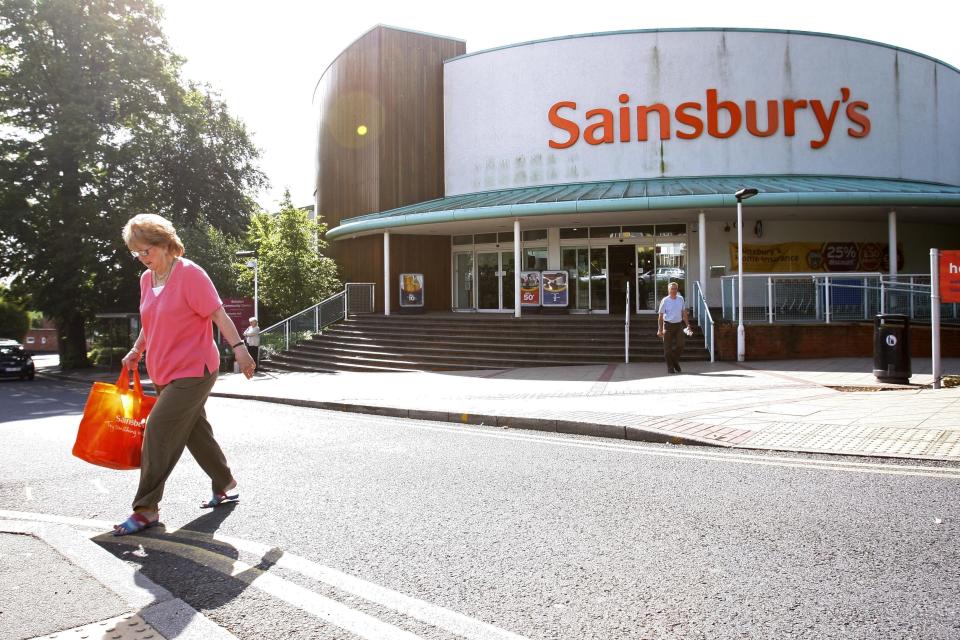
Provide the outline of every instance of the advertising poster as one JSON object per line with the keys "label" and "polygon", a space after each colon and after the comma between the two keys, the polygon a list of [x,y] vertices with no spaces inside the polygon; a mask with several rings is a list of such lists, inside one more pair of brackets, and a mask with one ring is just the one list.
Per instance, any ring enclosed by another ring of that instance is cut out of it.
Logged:
{"label": "advertising poster", "polygon": [[960,251],[954,250],[940,250],[939,255],[939,290],[941,299],[941,303],[953,303],[960,302]]}
{"label": "advertising poster", "polygon": [[400,276],[400,307],[422,307],[424,299],[424,278],[423,274],[417,273],[402,273]]}
{"label": "advertising poster", "polygon": [[568,307],[568,273],[565,271],[541,271],[542,283],[542,306],[547,307]]}
{"label": "advertising poster", "polygon": [[[886,243],[840,242],[788,242],[768,245],[744,244],[744,272],[764,273],[817,272],[872,272],[889,270],[889,258]],[[730,243],[729,247],[732,270],[738,269],[737,243]],[[904,260],[902,250],[898,244],[897,253],[898,270],[902,268]]]}
{"label": "advertising poster", "polygon": [[529,307],[539,307],[541,302],[541,273],[538,271],[521,271],[520,276],[521,300],[521,305]]}
{"label": "advertising poster", "polygon": [[254,303],[252,298],[223,298],[223,306],[226,313],[233,322],[241,336],[246,328],[249,326],[249,318],[254,315]]}

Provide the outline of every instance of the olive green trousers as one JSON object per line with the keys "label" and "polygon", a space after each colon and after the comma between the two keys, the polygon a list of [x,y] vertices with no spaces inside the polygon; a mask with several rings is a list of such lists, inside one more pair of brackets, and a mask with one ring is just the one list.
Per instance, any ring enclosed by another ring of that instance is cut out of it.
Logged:
{"label": "olive green trousers", "polygon": [[139,487],[132,505],[135,511],[157,511],[163,495],[165,482],[181,457],[184,447],[188,449],[201,468],[211,479],[212,491],[216,493],[225,489],[233,478],[225,457],[213,434],[212,428],[206,418],[204,406],[217,378],[217,372],[200,377],[176,379],[165,385],[157,385],[158,399],[147,420],[144,436]]}

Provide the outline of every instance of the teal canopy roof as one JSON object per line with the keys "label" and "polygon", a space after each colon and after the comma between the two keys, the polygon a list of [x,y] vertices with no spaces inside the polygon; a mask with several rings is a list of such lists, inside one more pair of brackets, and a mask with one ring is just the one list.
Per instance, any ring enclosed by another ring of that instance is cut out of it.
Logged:
{"label": "teal canopy roof", "polygon": [[913,206],[960,207],[960,187],[933,183],[874,178],[818,176],[732,176],[720,177],[631,180],[596,182],[533,187],[483,192],[446,197],[343,220],[339,226],[328,231],[327,238],[335,239],[354,234],[427,224],[502,218],[521,218],[529,216],[647,210],[701,209],[736,206],[735,191],[747,186],[757,188],[761,193],[750,201],[750,207],[841,206]]}

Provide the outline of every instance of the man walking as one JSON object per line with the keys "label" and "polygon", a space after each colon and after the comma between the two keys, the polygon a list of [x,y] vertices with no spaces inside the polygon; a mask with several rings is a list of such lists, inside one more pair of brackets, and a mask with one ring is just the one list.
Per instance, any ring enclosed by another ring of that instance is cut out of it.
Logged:
{"label": "man walking", "polygon": [[683,297],[678,294],[678,283],[670,282],[668,286],[668,295],[661,300],[658,311],[658,331],[657,335],[663,339],[665,360],[668,374],[681,373],[681,368],[679,362],[683,349],[684,335],[684,326],[689,329],[689,318]]}

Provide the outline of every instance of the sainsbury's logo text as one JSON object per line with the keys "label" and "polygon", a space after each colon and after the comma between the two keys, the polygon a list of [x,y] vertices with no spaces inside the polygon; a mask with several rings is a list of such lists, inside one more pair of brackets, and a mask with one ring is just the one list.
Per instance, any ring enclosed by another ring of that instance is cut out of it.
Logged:
{"label": "sainsbury's logo text", "polygon": [[[813,117],[819,129],[817,136],[809,141],[810,147],[818,149],[827,145],[838,124],[851,138],[864,138],[870,133],[871,122],[866,113],[870,106],[866,101],[851,100],[850,88],[842,87],[839,98],[825,104],[821,99],[795,99],[767,100],[764,122],[760,122],[757,100],[746,100],[743,106],[731,100],[719,100],[717,89],[707,89],[705,102],[684,102],[671,109],[663,103],[630,106],[630,95],[623,93],[617,98],[622,106],[615,110],[601,107],[591,108],[580,118],[578,103],[571,101],[558,101],[551,106],[548,113],[549,123],[562,131],[548,142],[550,148],[563,149],[571,147],[581,139],[591,145],[648,141],[651,127],[655,129],[654,136],[662,140],[669,139],[674,135],[681,139],[697,139],[705,133],[714,138],[730,138],[744,128],[751,136],[770,137],[782,132],[782,136],[791,137],[796,135],[798,119]],[[721,124],[721,111],[727,115]]]}

